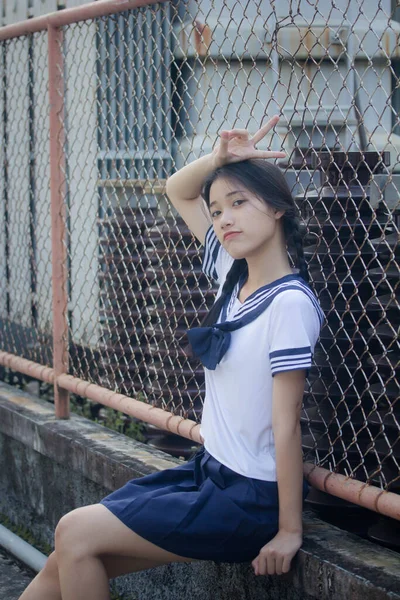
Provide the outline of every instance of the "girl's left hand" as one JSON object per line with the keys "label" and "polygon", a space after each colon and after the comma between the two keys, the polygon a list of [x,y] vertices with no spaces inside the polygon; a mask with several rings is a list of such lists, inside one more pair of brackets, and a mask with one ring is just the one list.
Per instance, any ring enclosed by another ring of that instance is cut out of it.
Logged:
{"label": "girl's left hand", "polygon": [[292,559],[300,548],[302,544],[302,535],[298,533],[292,533],[282,530],[280,530],[275,537],[262,548],[258,556],[251,562],[254,569],[255,575],[270,575],[287,573],[290,569]]}

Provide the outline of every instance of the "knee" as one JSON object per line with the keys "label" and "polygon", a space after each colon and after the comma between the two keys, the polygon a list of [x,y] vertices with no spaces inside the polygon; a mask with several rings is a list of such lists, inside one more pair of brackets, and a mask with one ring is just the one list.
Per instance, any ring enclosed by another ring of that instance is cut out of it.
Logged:
{"label": "knee", "polygon": [[58,567],[56,553],[54,550],[49,556],[42,570],[41,571],[42,574],[47,577],[53,579],[58,580],[59,575],[58,572]]}
{"label": "knee", "polygon": [[76,509],[64,515],[60,520],[55,530],[55,547],[58,560],[67,555],[72,555],[77,559],[84,551],[85,540],[82,534],[82,518],[80,513],[80,509]]}

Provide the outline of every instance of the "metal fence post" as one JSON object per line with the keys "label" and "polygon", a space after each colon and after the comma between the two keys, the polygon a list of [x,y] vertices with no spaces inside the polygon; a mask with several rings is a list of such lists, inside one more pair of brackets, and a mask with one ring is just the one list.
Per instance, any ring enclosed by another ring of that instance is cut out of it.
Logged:
{"label": "metal fence post", "polygon": [[54,389],[55,413],[58,418],[69,418],[69,393],[66,389],[58,387],[57,377],[62,374],[68,373],[68,334],[67,311],[68,300],[67,295],[67,273],[66,262],[67,258],[66,235],[65,186],[64,121],[64,72],[62,45],[63,41],[63,28],[48,24],[48,45],[50,125],[50,175],[52,246],[53,334],[53,363],[55,375]]}

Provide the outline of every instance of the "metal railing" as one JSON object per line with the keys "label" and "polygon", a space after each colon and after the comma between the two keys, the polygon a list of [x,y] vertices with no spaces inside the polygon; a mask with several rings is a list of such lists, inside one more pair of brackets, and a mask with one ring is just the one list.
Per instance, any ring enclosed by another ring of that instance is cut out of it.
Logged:
{"label": "metal railing", "polygon": [[68,418],[70,391],[198,442],[204,386],[202,370],[183,350],[185,329],[196,324],[212,303],[215,287],[200,271],[200,246],[170,206],[165,195],[165,179],[182,164],[210,150],[221,127],[244,127],[255,131],[266,117],[281,111],[282,117],[269,142],[273,148],[284,148],[290,158],[282,166],[307,226],[306,249],[313,286],[327,315],[305,394],[302,422],[307,477],[316,488],[400,519],[399,366],[399,135],[399,23],[395,20],[396,8],[387,0],[372,4],[364,0],[319,0],[313,3],[266,0],[213,4],[102,0],[0,28],[0,138],[0,364],[55,385],[56,416]]}

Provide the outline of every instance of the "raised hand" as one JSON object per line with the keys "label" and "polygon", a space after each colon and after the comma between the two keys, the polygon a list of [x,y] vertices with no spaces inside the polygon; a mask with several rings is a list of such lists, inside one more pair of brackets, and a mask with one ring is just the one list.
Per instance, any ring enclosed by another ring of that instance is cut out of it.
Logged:
{"label": "raised hand", "polygon": [[280,117],[277,115],[272,118],[251,137],[247,130],[241,129],[227,130],[221,131],[220,138],[220,142],[213,151],[214,164],[217,167],[230,163],[237,162],[253,158],[261,158],[265,159],[272,158],[283,158],[287,155],[283,152],[266,150],[257,150],[256,146],[277,123]]}

